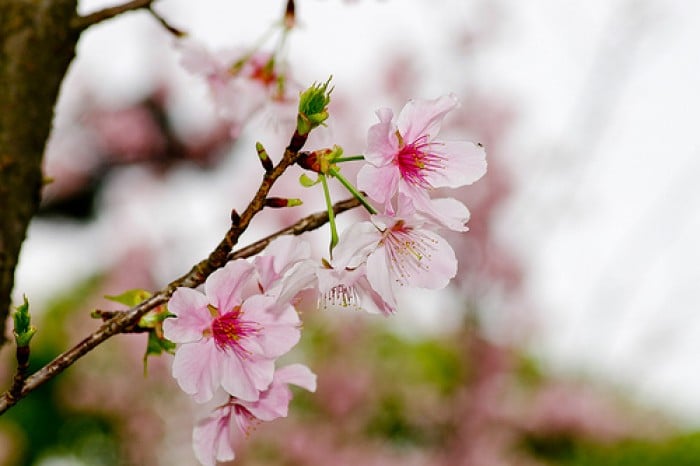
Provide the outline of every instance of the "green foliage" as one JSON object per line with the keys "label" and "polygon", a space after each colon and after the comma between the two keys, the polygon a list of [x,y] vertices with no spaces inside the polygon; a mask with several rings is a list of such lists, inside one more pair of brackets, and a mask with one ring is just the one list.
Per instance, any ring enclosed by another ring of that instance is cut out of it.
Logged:
{"label": "green foliage", "polygon": [[133,290],[128,290],[118,295],[105,295],[104,297],[109,300],[131,307],[137,305],[151,296],[151,293],[145,290],[141,289],[131,289]]}
{"label": "green foliage", "polygon": [[629,441],[607,446],[574,443],[569,453],[565,457],[557,459],[550,464],[561,466],[697,466],[700,462],[700,432],[673,437],[660,441]]}
{"label": "green foliage", "polygon": [[[166,339],[162,333],[162,322],[167,318],[173,315],[166,310],[165,306],[160,306],[146,314],[140,319],[138,326],[148,330],[148,338],[143,360],[145,374],[147,371],[148,356],[158,356],[165,352],[171,354],[175,353],[176,344]],[[151,293],[145,290],[139,289],[133,289],[124,292],[118,295],[109,296],[105,296],[106,299],[131,307],[135,306],[152,296]]]}
{"label": "green foliage", "polygon": [[[126,464],[116,432],[116,422],[108,414],[82,411],[67,407],[60,402],[62,396],[60,388],[70,371],[52,379],[37,389],[6,413],[0,417],[0,430],[10,432],[17,440],[17,450],[12,459],[17,466],[28,466],[38,464],[44,459],[55,457],[71,458],[74,463],[107,466]],[[67,328],[74,319],[87,308],[89,300],[97,291],[102,283],[102,276],[96,275],[86,279],[48,303],[41,318],[41,331],[33,341],[30,371],[36,370],[49,362],[69,344]]]}

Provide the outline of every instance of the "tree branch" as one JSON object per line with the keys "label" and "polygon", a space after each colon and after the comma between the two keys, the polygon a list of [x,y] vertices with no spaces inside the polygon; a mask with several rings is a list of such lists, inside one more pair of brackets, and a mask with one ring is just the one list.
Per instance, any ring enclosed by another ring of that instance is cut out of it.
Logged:
{"label": "tree branch", "polygon": [[77,0],[0,0],[0,212],[2,216],[0,223],[0,347],[6,342],[5,326],[10,307],[16,265],[29,222],[38,209],[42,184],[42,160],[45,144],[48,138],[53,117],[53,110],[65,72],[74,55],[74,48],[80,34],[68,26],[75,13]]}
{"label": "tree branch", "polygon": [[132,0],[132,1],[113,7],[108,7],[90,14],[83,16],[75,16],[71,22],[71,27],[75,30],[82,31],[93,25],[112,18],[126,12],[132,11],[144,8],[150,8],[154,0]]}
{"label": "tree branch", "polygon": [[[112,336],[132,328],[145,313],[167,302],[176,288],[180,286],[195,287],[202,283],[215,269],[205,269],[199,266],[210,259],[206,259],[192,269],[186,274],[172,282],[148,299],[127,311],[117,313],[106,322],[97,330],[70,349],[58,356],[52,361],[26,379],[21,391],[14,396],[7,392],[0,396],[0,415],[9,409],[21,399],[57,375],[100,344]],[[310,215],[300,220],[291,226],[281,230],[237,251],[227,254],[221,266],[233,259],[249,257],[262,251],[275,239],[283,235],[298,235],[318,228],[328,222],[328,211],[322,211]],[[334,214],[338,214],[361,205],[355,197],[335,203],[333,207]]]}

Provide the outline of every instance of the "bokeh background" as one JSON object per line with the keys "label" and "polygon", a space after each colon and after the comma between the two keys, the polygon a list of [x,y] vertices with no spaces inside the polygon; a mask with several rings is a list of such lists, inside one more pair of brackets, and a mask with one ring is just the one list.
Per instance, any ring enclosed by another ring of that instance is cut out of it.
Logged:
{"label": "bokeh background", "polygon": [[[289,76],[302,87],[334,75],[330,123],[309,146],[341,145],[348,154],[361,153],[376,109],[388,106],[398,111],[409,97],[432,98],[453,91],[463,104],[446,118],[443,134],[482,142],[487,147],[489,172],[481,181],[456,193],[471,209],[470,233],[449,237],[461,261],[458,275],[447,291],[406,294],[397,317],[303,311],[304,337],[291,359],[305,361],[320,376],[317,394],[297,393],[290,417],[261,427],[238,445],[236,464],[337,465],[680,465],[700,464],[700,393],[698,304],[700,215],[698,123],[700,116],[699,4],[690,1],[628,0],[582,2],[493,0],[297,0],[298,24],[285,45]],[[235,139],[215,113],[204,80],[183,70],[174,38],[145,12],[133,12],[89,29],[78,44],[78,55],[65,81],[46,158],[47,185],[41,215],[34,220],[21,255],[15,301],[27,294],[39,331],[33,341],[32,366],[38,367],[97,327],[90,310],[117,308],[102,297],[132,288],[158,289],[209,253],[226,230],[231,208],[243,209],[256,186],[259,167],[253,144],[261,140],[275,159],[291,134],[288,123],[268,111],[259,112]],[[190,444],[191,426],[207,409],[192,404],[169,376],[170,355],[149,359],[147,377],[142,362],[146,341],[142,334],[116,337],[0,418],[0,465],[188,465],[194,462]],[[154,8],[173,25],[214,50],[248,47],[281,16],[285,2],[158,0]],[[241,240],[243,245],[323,207],[319,192],[300,189],[295,171],[282,180],[276,193],[302,197],[306,204],[298,210],[263,214]],[[12,351],[3,349],[0,375],[9,382],[13,368]],[[94,0],[80,2],[84,14],[110,3]],[[329,233],[324,229],[312,236],[322,253]],[[344,214],[340,223],[351,223],[354,214]]]}

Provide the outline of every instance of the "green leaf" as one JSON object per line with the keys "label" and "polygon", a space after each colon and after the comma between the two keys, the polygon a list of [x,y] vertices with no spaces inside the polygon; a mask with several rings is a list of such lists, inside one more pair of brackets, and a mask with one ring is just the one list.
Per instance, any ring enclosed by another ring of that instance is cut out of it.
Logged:
{"label": "green leaf", "polygon": [[305,174],[301,173],[299,180],[300,184],[304,187],[311,187],[319,183],[321,179],[317,177],[315,181],[313,180]]}
{"label": "green leaf", "polygon": [[144,368],[144,374],[147,374],[148,357],[161,355],[164,352],[171,354],[175,353],[176,344],[169,340],[161,336],[160,337],[155,330],[148,333],[147,347],[143,358]]}
{"label": "green leaf", "polygon": [[151,293],[145,290],[141,289],[131,289],[133,290],[128,290],[118,295],[105,295],[104,297],[109,300],[115,302],[131,307],[135,306],[138,304],[151,297]]}

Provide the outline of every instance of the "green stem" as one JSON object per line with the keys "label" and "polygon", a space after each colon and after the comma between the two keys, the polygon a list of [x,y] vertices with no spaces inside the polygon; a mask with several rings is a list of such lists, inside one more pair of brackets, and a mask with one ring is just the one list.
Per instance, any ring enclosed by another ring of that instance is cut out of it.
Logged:
{"label": "green stem", "polygon": [[345,177],[341,175],[339,171],[335,168],[331,167],[328,171],[330,175],[338,179],[353,196],[358,199],[370,214],[377,214],[378,212],[367,200]]}
{"label": "green stem", "polygon": [[339,157],[335,158],[330,161],[332,163],[338,163],[354,161],[365,160],[364,155],[354,155],[356,156]]}
{"label": "green stem", "polygon": [[322,184],[328,213],[328,221],[330,226],[331,232],[331,240],[329,250],[330,255],[332,260],[332,252],[334,248],[338,243],[338,236],[334,213],[327,181],[327,180],[324,174],[318,174]]}

